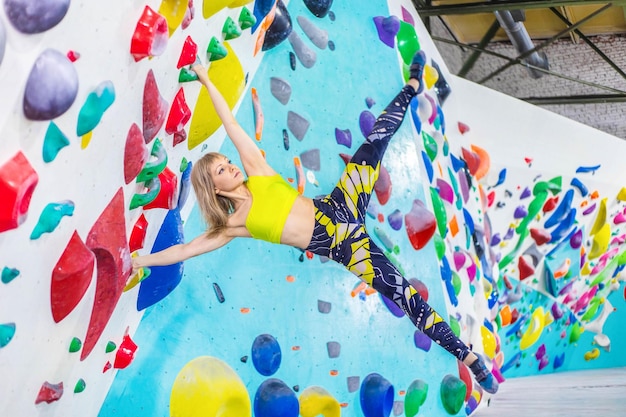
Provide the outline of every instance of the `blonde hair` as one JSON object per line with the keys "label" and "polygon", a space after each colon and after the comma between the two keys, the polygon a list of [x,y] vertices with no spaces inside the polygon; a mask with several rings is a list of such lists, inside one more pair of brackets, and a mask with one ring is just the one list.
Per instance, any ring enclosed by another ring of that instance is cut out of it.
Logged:
{"label": "blonde hair", "polygon": [[207,236],[212,237],[222,232],[227,226],[228,217],[234,208],[233,202],[229,198],[218,195],[215,191],[215,185],[211,175],[211,169],[214,163],[225,156],[216,152],[210,152],[201,157],[193,166],[191,174],[191,182],[194,189],[201,214],[207,224]]}

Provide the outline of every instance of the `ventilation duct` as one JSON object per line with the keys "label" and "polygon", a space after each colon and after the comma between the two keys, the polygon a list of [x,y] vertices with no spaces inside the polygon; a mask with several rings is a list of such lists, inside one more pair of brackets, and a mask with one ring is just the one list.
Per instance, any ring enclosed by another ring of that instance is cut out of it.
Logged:
{"label": "ventilation duct", "polygon": [[[502,11],[495,11],[494,13],[500,25],[505,31],[511,42],[520,54],[525,53],[535,47],[524,25],[518,20],[523,20],[523,16],[521,19],[516,19],[513,15],[511,11],[504,10]],[[526,63],[544,69],[549,69],[549,64],[546,54],[542,52],[534,52],[522,61]],[[541,77],[543,73],[532,68],[528,68],[530,75],[536,79]]]}

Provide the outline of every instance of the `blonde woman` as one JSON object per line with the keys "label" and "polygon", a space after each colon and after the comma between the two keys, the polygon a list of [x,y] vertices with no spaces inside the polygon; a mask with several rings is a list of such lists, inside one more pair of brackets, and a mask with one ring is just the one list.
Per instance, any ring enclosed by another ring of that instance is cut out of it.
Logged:
{"label": "blonde woman", "polygon": [[487,392],[495,393],[499,387],[497,382],[480,357],[473,353],[452,331],[448,324],[432,309],[372,240],[365,227],[366,210],[380,169],[380,164],[389,141],[401,124],[412,98],[421,92],[425,54],[420,51],[415,56],[410,67],[410,79],[378,118],[370,134],[352,157],[334,190],[323,198],[311,199],[301,195],[269,166],[255,143],[236,121],[224,99],[208,77],[206,69],[198,62],[192,67],[209,93],[219,117],[239,154],[244,172],[225,156],[218,153],[209,153],[201,157],[193,166],[191,179],[200,210],[208,225],[208,231],[187,243],[175,245],[160,252],[133,258],[134,268],[173,264],[218,249],[237,237],[249,237],[292,246],[326,257],[342,264],[351,272],[400,307],[419,330],[467,365],[472,371],[476,380]]}

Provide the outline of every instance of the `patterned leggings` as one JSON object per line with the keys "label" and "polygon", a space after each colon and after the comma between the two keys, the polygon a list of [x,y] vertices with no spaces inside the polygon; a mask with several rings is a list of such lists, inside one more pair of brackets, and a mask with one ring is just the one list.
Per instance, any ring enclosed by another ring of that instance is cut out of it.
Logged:
{"label": "patterned leggings", "polygon": [[314,200],[316,211],[316,222],[312,240],[307,250],[313,253],[330,258],[342,264],[350,271],[400,307],[411,320],[417,328],[460,360],[464,359],[470,352],[469,348],[455,336],[448,324],[432,309],[372,240],[365,228],[366,210],[379,173],[380,164],[389,141],[401,124],[411,99],[416,95],[413,88],[406,85],[377,119],[372,131],[347,165],[336,187],[328,196]]}

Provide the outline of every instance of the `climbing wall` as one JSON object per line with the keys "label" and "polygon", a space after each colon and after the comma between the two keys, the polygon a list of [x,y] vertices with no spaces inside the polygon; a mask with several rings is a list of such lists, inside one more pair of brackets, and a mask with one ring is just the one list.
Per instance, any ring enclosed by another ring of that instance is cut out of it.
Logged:
{"label": "climbing wall", "polygon": [[209,75],[273,167],[309,198],[329,192],[378,114],[402,86],[411,57],[419,48],[426,52],[425,90],[415,101],[387,153],[369,211],[368,228],[380,246],[465,342],[485,356],[497,379],[578,369],[626,366],[626,359],[613,346],[626,343],[617,325],[624,319],[623,275],[626,210],[626,184],[619,158],[626,150],[623,141],[450,75],[409,0],[375,1],[151,1],[120,5],[63,0],[6,0],[0,16],[0,88],[3,93],[0,151],[0,361],[3,398],[0,415],[201,416],[313,416],[466,415],[487,404],[488,395],[472,382],[465,367],[414,328],[400,310],[331,261],[297,249],[244,239],[212,253],[175,265],[131,273],[131,254],[153,252],[194,237],[204,230],[188,180],[194,161],[204,153],[217,150],[237,160],[207,95],[188,68],[197,55],[207,64]]}

